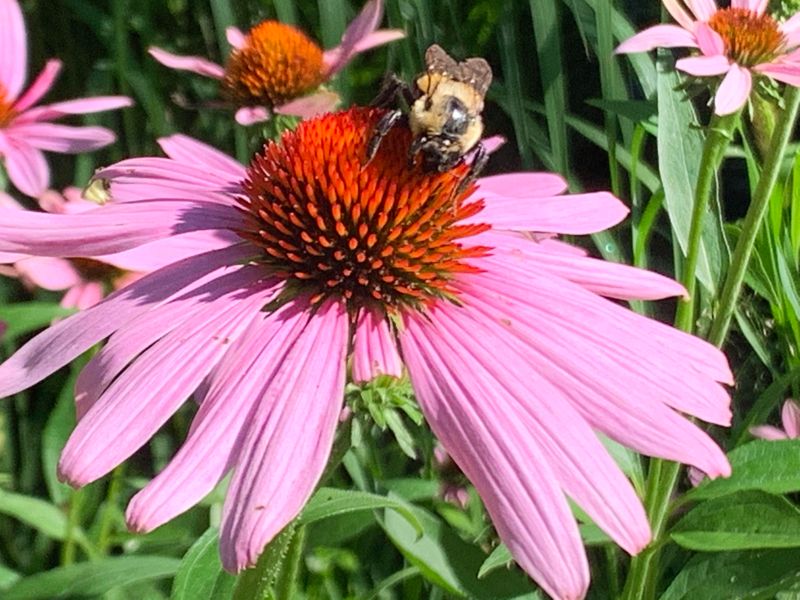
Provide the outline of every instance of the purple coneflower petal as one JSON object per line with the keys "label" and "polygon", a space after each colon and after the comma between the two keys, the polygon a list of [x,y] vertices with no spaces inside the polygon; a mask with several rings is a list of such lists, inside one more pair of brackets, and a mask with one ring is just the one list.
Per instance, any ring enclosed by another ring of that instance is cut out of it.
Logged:
{"label": "purple coneflower petal", "polygon": [[245,34],[238,28],[234,26],[230,26],[225,29],[226,34],[226,38],[228,42],[234,49],[238,49],[242,48],[245,44]]}
{"label": "purple coneflower petal", "polygon": [[778,440],[787,439],[788,437],[786,432],[776,427],[768,425],[762,425],[760,426],[756,426],[749,428],[749,431],[753,436],[761,439],[773,441]]}
{"label": "purple coneflower petal", "polygon": [[728,58],[722,55],[715,56],[698,56],[682,58],[677,61],[675,65],[676,69],[680,70],[695,76],[715,76],[724,74],[730,69],[731,64]]}
{"label": "purple coneflower petal", "polygon": [[715,97],[715,114],[722,116],[734,113],[744,106],[750,94],[752,87],[752,77],[749,70],[733,63],[728,72],[717,90]]}
{"label": "purple coneflower petal", "polygon": [[75,99],[29,109],[15,119],[15,123],[25,123],[49,121],[67,116],[85,114],[127,107],[133,104],[130,98],[123,96],[99,96],[89,98]]}
{"label": "purple coneflower petal", "polygon": [[296,99],[274,108],[274,113],[300,117],[306,119],[332,111],[338,104],[340,100],[339,95],[332,91],[328,90],[322,90]]}
{"label": "purple coneflower petal", "polygon": [[6,135],[0,130],[0,157],[3,161],[10,180],[21,192],[31,197],[38,197],[48,188],[50,180],[50,170],[43,153],[39,150],[24,142]]}
{"label": "purple coneflower petal", "polygon": [[34,105],[37,102],[48,92],[57,78],[62,67],[62,62],[57,59],[50,59],[46,63],[43,69],[34,81],[25,92],[14,104],[14,110],[18,112],[22,112]]}
{"label": "purple coneflower petal", "polygon": [[[141,201],[107,205],[94,210],[75,215],[57,215],[24,211],[5,210],[0,223],[0,251],[25,253],[34,255],[67,257],[76,256],[89,257],[115,253],[176,234],[200,230],[223,229],[234,229],[242,225],[240,216],[228,207],[209,202],[145,200]],[[31,236],[31,231],[38,231],[38,236]]]}
{"label": "purple coneflower petal", "polygon": [[186,56],[176,55],[156,47],[151,47],[147,50],[151,56],[160,63],[173,69],[189,71],[204,76],[216,79],[221,79],[225,76],[225,71],[223,67],[204,58],[197,56]]}
{"label": "purple coneflower petal", "polygon": [[80,275],[69,261],[61,258],[39,257],[30,257],[15,263],[15,269],[20,275],[38,287],[49,290],[58,291],[63,290],[78,284],[81,280]]}
{"label": "purple coneflower petal", "polygon": [[794,47],[800,44],[800,11],[786,21],[780,24],[779,27],[787,39],[787,45],[790,47]]}
{"label": "purple coneflower petal", "polygon": [[240,107],[235,113],[235,119],[238,124],[245,126],[249,126],[261,122],[270,120],[271,116],[271,112],[266,107],[260,106],[250,106],[248,107]]}
{"label": "purple coneflower petal", "polygon": [[558,598],[583,598],[589,582],[588,566],[576,524],[545,455],[534,438],[504,406],[507,394],[493,381],[481,376],[483,370],[441,347],[441,336],[431,333],[422,318],[409,314],[401,338],[401,346],[416,394],[430,427],[457,464],[476,487],[500,536],[518,563],[552,596]]}
{"label": "purple coneflower petal", "polygon": [[399,355],[386,319],[371,309],[362,309],[359,314],[354,336],[353,347],[352,378],[357,383],[368,381],[382,374],[398,377],[402,376],[402,361]]}
{"label": "purple coneflower petal", "polygon": [[699,20],[704,21],[708,21],[718,9],[714,0],[686,0],[687,5],[697,18]]}
{"label": "purple coneflower petal", "polygon": [[800,406],[792,400],[787,400],[784,404],[782,410],[782,423],[786,433],[789,438],[796,438],[800,437]]}
{"label": "purple coneflower petal", "polygon": [[290,305],[267,317],[257,319],[248,332],[237,341],[212,374],[209,385],[186,440],[176,455],[162,472],[131,500],[126,516],[130,529],[141,532],[150,531],[191,507],[209,493],[231,467],[240,451],[247,425],[255,405],[259,403],[271,379],[281,367],[281,361],[305,326],[309,314]]}
{"label": "purple coneflower petal", "polygon": [[27,35],[22,12],[16,0],[0,0],[0,82],[8,95],[7,100],[15,100],[22,90],[27,74]]}
{"label": "purple coneflower petal", "polygon": [[0,365],[0,398],[5,397],[31,386],[63,366],[134,318],[169,299],[204,276],[248,257],[253,251],[244,245],[227,248],[184,260],[157,271],[110,295],[102,302],[89,310],[80,312],[56,323],[29,341],[10,358]]}
{"label": "purple coneflower petal", "polygon": [[736,8],[740,8],[749,10],[759,15],[763,14],[767,7],[769,0],[731,0],[731,7]]}
{"label": "purple coneflower petal", "polygon": [[650,529],[644,509],[632,486],[584,420],[559,390],[532,368],[526,357],[527,347],[504,327],[500,321],[470,306],[458,307],[442,304],[431,321],[421,326],[437,346],[440,353],[447,352],[462,360],[464,369],[476,379],[487,383],[493,380],[496,388],[501,390],[506,401],[496,406],[494,410],[506,412],[506,417],[520,422],[541,447],[565,492],[587,512],[595,522],[629,553],[636,554],[650,541]]}
{"label": "purple coneflower petal", "polygon": [[462,223],[490,223],[494,228],[515,231],[534,231],[543,233],[586,234],[604,230],[622,221],[629,212],[628,208],[610,193],[604,192],[524,199],[511,196],[484,196],[486,207],[471,218],[463,219]]}
{"label": "purple coneflower petal", "polygon": [[116,138],[115,134],[107,128],[94,126],[74,126],[41,122],[40,123],[14,124],[7,130],[7,137],[22,140],[26,143],[41,150],[63,153],[80,153],[93,151],[113,143]]}
{"label": "purple coneflower petal", "polygon": [[105,293],[102,283],[95,281],[82,281],[70,288],[63,297],[59,305],[64,308],[81,310],[85,310],[95,305],[101,301]]}
{"label": "purple coneflower petal", "polygon": [[689,14],[689,13],[685,8],[680,0],[663,0],[663,4],[672,17],[684,28],[690,31],[693,29],[695,22],[694,16]]}
{"label": "purple coneflower petal", "polygon": [[496,196],[512,198],[526,199],[531,202],[536,202],[535,198],[557,196],[567,190],[567,182],[560,175],[552,173],[512,173],[485,177],[478,180],[475,197]]}
{"label": "purple coneflower petal", "polygon": [[252,321],[272,294],[272,287],[255,285],[256,281],[251,279],[247,297],[242,297],[242,281],[236,282],[218,298],[206,304],[198,313],[150,347],[115,380],[79,422],[66,444],[59,462],[59,477],[74,486],[83,486],[103,476],[145,444],[184,402]]}
{"label": "purple coneflower petal", "polygon": [[780,62],[776,62],[755,66],[754,70],[760,73],[767,75],[780,82],[796,87],[800,87],[800,63]]}
{"label": "purple coneflower petal", "polygon": [[693,48],[698,46],[695,36],[687,30],[675,25],[664,24],[651,27],[633,36],[619,45],[615,51],[617,53],[632,53],[649,51],[659,47],[669,48],[672,47],[688,47]]}
{"label": "purple coneflower petal", "polygon": [[702,22],[696,25],[695,32],[695,36],[697,40],[698,46],[702,54],[710,57],[715,56],[724,55],[725,51],[725,43],[721,36],[706,23]]}
{"label": "purple coneflower petal", "polygon": [[241,181],[245,177],[246,171],[243,165],[213,147],[185,135],[178,134],[167,137],[158,138],[158,144],[169,158],[180,163],[188,165],[197,165],[203,169],[211,169],[225,181],[233,183]]}
{"label": "purple coneflower petal", "polygon": [[264,395],[252,413],[240,455],[237,459],[224,507],[224,515],[220,536],[222,563],[227,570],[237,571],[254,564],[265,545],[287,524],[294,518],[311,495],[327,462],[341,409],[345,379],[345,361],[347,350],[348,319],[344,304],[330,301],[315,313],[282,360],[281,365],[267,384]]}

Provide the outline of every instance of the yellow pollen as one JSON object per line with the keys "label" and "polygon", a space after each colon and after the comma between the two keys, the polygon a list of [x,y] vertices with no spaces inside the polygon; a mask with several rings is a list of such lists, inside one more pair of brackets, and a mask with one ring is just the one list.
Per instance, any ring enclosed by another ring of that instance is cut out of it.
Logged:
{"label": "yellow pollen", "polygon": [[13,104],[7,100],[7,93],[3,85],[0,83],[0,128],[4,127],[10,123],[15,117],[17,113],[14,109]]}
{"label": "yellow pollen", "polygon": [[255,25],[246,36],[242,47],[233,50],[227,62],[225,76],[222,83],[223,93],[228,99],[241,106],[257,105],[274,107],[311,92],[325,81],[322,49],[302,32],[294,27],[275,21],[268,20]]}
{"label": "yellow pollen", "polygon": [[778,25],[777,21],[767,14],[759,15],[747,9],[741,8],[726,8],[717,11],[708,22],[709,26],[720,35],[724,42],[727,56],[741,66],[750,67],[770,61],[777,57],[784,48],[786,40]]}
{"label": "yellow pollen", "polygon": [[482,210],[484,201],[470,197],[475,186],[462,187],[470,167],[462,163],[443,173],[425,171],[422,165],[409,166],[407,157],[412,138],[409,128],[397,126],[386,135],[372,161],[365,161],[366,146],[385,110],[355,108],[302,122],[295,131],[285,132],[280,142],[269,142],[253,159],[243,185],[244,194],[239,203],[248,215],[247,225],[239,234],[262,250],[260,261],[275,275],[282,276],[310,294],[316,302],[331,296],[344,298],[353,312],[365,304],[382,306],[385,310],[420,306],[436,298],[452,298],[457,293],[450,283],[455,274],[476,270],[469,260],[485,255],[488,249],[467,239],[489,229],[489,225],[462,222]]}

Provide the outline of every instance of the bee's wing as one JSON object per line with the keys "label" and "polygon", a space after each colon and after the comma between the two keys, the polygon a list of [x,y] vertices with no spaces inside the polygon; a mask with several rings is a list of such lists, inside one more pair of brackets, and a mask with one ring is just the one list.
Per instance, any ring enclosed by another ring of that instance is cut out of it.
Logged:
{"label": "bee's wing", "polygon": [[487,61],[482,58],[471,58],[458,64],[458,79],[470,84],[482,97],[485,96],[492,81],[492,71],[490,66]]}
{"label": "bee's wing", "polygon": [[438,44],[433,44],[426,50],[425,57],[425,63],[427,72],[441,73],[453,76],[458,67],[458,63],[451,57]]}

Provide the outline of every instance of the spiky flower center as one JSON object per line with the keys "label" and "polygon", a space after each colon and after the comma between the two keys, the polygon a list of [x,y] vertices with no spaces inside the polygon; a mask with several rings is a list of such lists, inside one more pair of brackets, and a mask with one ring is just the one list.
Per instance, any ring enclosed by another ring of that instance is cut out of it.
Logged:
{"label": "spiky flower center", "polygon": [[319,301],[331,296],[345,298],[351,310],[376,303],[388,310],[404,306],[419,307],[429,299],[454,296],[450,283],[455,273],[475,270],[465,259],[484,255],[488,248],[461,244],[461,240],[487,230],[489,225],[458,223],[483,209],[483,200],[467,200],[472,190],[459,188],[470,167],[462,163],[444,173],[426,172],[420,164],[409,166],[407,156],[412,134],[406,127],[395,126],[382,141],[373,160],[365,162],[365,148],[384,110],[355,108],[303,122],[295,131],[286,132],[280,141],[267,143],[248,168],[241,203],[248,213],[248,227],[239,234],[261,248],[261,261]]}
{"label": "spiky flower center", "polygon": [[785,44],[785,36],[781,31],[776,20],[768,14],[759,15],[749,9],[739,8],[725,8],[717,11],[708,22],[709,26],[720,35],[724,42],[727,56],[741,66],[750,67],[770,61],[780,54]]}
{"label": "spiky flower center", "polygon": [[13,107],[13,103],[8,100],[8,95],[6,90],[2,84],[0,84],[0,128],[4,127],[10,123],[15,118],[17,114]]}
{"label": "spiky flower center", "polygon": [[255,25],[246,36],[242,47],[231,51],[222,85],[224,94],[236,104],[245,106],[260,105],[271,107],[279,105],[314,90],[325,80],[322,49],[301,31],[291,26],[275,21],[268,20]]}

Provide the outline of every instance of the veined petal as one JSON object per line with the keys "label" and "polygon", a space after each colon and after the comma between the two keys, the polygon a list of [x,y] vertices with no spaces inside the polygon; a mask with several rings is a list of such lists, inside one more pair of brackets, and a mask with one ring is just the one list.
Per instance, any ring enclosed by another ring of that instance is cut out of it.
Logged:
{"label": "veined petal", "polygon": [[10,181],[23,193],[34,198],[39,196],[49,187],[50,177],[50,169],[44,156],[41,151],[22,141],[7,136],[0,132],[0,157],[4,162]]}
{"label": "veined petal", "polygon": [[461,222],[465,224],[474,223],[490,223],[495,229],[545,233],[586,234],[604,230],[622,221],[630,211],[616,198],[608,192],[597,192],[564,196],[518,198],[485,195],[486,207],[475,215]]}
{"label": "veined petal", "polygon": [[172,69],[188,71],[204,76],[216,79],[222,79],[225,74],[224,68],[219,65],[199,56],[183,56],[173,54],[156,47],[150,47],[148,51],[150,55],[160,63]]}
{"label": "veined petal", "polygon": [[731,114],[737,111],[747,102],[752,86],[752,77],[749,70],[738,65],[733,64],[720,85],[715,96],[715,113],[721,116]]}
{"label": "veined petal", "polygon": [[66,289],[79,283],[81,279],[79,274],[69,261],[60,258],[40,257],[30,257],[15,263],[14,267],[21,276],[35,285],[44,289],[57,291]]}
{"label": "veined petal", "polygon": [[329,112],[333,111],[339,103],[340,99],[339,95],[332,91],[328,90],[321,90],[309,95],[296,99],[274,108],[275,113],[284,115],[297,116],[307,119]]}
{"label": "veined petal", "polygon": [[796,63],[780,62],[782,63],[771,63],[757,66],[753,68],[757,72],[768,76],[783,83],[796,87],[800,87],[800,64]]}
{"label": "veined petal", "polygon": [[704,55],[709,56],[713,56],[724,55],[725,51],[725,43],[721,36],[705,22],[699,22],[695,28],[695,34],[699,48]]}
{"label": "veined petal", "polygon": [[699,20],[704,21],[708,21],[718,9],[714,1],[715,0],[686,0],[687,5],[697,18]]}
{"label": "veined petal", "polygon": [[78,115],[117,109],[130,106],[134,103],[130,98],[123,96],[98,96],[94,97],[70,100],[32,108],[17,117],[15,123],[27,123],[43,121],[49,121],[71,115]]}
{"label": "veined petal", "polygon": [[774,441],[775,440],[787,439],[788,437],[785,431],[770,425],[763,425],[759,426],[756,426],[749,428],[749,432],[755,437],[761,439]]}
{"label": "veined petal", "polygon": [[247,290],[248,296],[242,297],[242,289],[238,288],[208,304],[196,315],[149,348],[126,370],[118,377],[78,423],[63,450],[59,464],[59,478],[78,488],[103,476],[141,447],[183,403],[228,350],[230,342],[238,338],[260,310],[269,291],[252,284]]}
{"label": "veined petal", "polygon": [[787,400],[784,404],[782,410],[782,423],[786,433],[789,438],[796,438],[800,437],[800,407],[794,400]]}
{"label": "veined petal", "polygon": [[190,231],[235,228],[241,225],[241,218],[236,211],[228,207],[209,202],[161,201],[155,200],[106,205],[91,211],[73,215],[65,214],[53,214],[3,209],[0,221],[0,251],[25,253],[39,256],[90,257],[106,255],[136,247],[151,241]]}
{"label": "veined petal", "polygon": [[14,104],[14,110],[19,113],[23,112],[32,106],[42,98],[50,89],[57,78],[62,67],[62,61],[55,59],[51,59],[46,62],[45,66],[31,85],[17,100]]}
{"label": "veined petal", "polygon": [[252,414],[226,499],[220,536],[223,567],[231,571],[238,571],[255,563],[266,544],[297,515],[312,493],[327,462],[341,409],[345,379],[348,326],[347,312],[342,304],[331,301],[314,313],[265,387],[264,394]]}
{"label": "veined petal", "polygon": [[386,318],[371,309],[365,308],[359,314],[353,341],[353,352],[352,373],[353,381],[358,383],[368,381],[382,374],[398,377],[402,376],[402,363]]}
{"label": "veined petal", "polygon": [[540,173],[512,173],[479,178],[477,188],[473,195],[477,197],[496,196],[500,197],[526,199],[555,196],[561,194],[567,190],[568,184],[559,174],[544,172]]}
{"label": "veined petal", "polygon": [[800,29],[800,11],[786,21],[778,25],[780,29],[786,36],[791,36],[797,33]]}
{"label": "veined petal", "polygon": [[63,366],[126,323],[168,299],[207,274],[236,263],[249,255],[251,251],[247,246],[235,246],[184,260],[147,275],[140,280],[110,295],[101,303],[89,310],[80,312],[56,323],[29,341],[0,366],[0,398],[6,397],[33,385]]}
{"label": "veined petal", "polygon": [[80,153],[93,151],[113,143],[116,139],[115,134],[107,128],[94,126],[74,126],[41,122],[39,123],[21,124],[15,123],[6,130],[8,138],[21,140],[30,145],[41,150],[62,153]]}
{"label": "veined petal", "polygon": [[541,447],[521,423],[497,408],[503,404],[498,385],[473,369],[477,365],[467,364],[438,346],[441,336],[424,327],[423,319],[408,315],[401,339],[403,353],[418,400],[433,431],[453,459],[476,487],[500,536],[517,562],[554,598],[583,598],[589,583],[588,566],[576,525]]}
{"label": "veined petal", "polygon": [[681,0],[662,0],[665,7],[673,18],[684,28],[690,31],[693,29],[695,22],[694,18],[684,7]]}
{"label": "veined petal", "polygon": [[27,35],[21,8],[16,0],[0,0],[0,83],[5,89],[9,100],[15,100],[22,90],[27,74]]}
{"label": "veined petal", "polygon": [[717,76],[725,73],[729,70],[731,65],[729,60],[726,56],[720,55],[715,56],[704,56],[688,57],[680,59],[675,63],[675,68],[695,76],[705,77],[706,76]]}
{"label": "veined petal", "polygon": [[657,25],[644,30],[620,44],[615,51],[617,53],[627,53],[644,52],[658,48],[685,47],[693,48],[699,46],[695,37],[690,31],[674,25],[663,24],[665,25]]}
{"label": "veined petal", "polygon": [[749,10],[759,15],[763,14],[768,5],[768,0],[731,0],[731,7],[736,8],[740,8]]}
{"label": "veined petal", "polygon": [[224,153],[211,146],[185,135],[178,134],[170,136],[159,138],[158,144],[169,158],[187,165],[198,164],[203,170],[211,169],[220,175],[221,179],[232,183],[241,181],[245,177],[246,171],[245,167]]}
{"label": "veined petal", "polygon": [[307,321],[308,314],[293,305],[287,305],[269,317],[257,318],[250,330],[238,341],[213,372],[209,385],[185,443],[163,471],[132,499],[126,514],[126,519],[130,528],[138,532],[147,532],[159,526],[192,506],[207,495],[233,465],[235,457],[240,453],[245,430],[255,407],[262,399],[265,383],[272,379]]}

